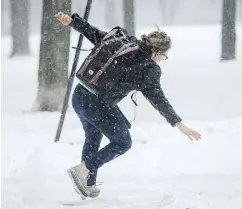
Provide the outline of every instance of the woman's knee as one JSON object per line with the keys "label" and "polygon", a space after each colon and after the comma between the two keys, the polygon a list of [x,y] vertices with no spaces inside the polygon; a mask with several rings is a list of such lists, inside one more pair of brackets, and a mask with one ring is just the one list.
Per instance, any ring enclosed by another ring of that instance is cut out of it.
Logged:
{"label": "woman's knee", "polygon": [[124,149],[125,152],[129,150],[130,148],[131,150],[132,144],[132,140],[129,141],[125,144]]}
{"label": "woman's knee", "polygon": [[132,140],[130,135],[128,131],[127,132],[123,134],[121,139],[118,140],[118,142],[120,149],[122,153],[122,154],[128,151],[132,146]]}

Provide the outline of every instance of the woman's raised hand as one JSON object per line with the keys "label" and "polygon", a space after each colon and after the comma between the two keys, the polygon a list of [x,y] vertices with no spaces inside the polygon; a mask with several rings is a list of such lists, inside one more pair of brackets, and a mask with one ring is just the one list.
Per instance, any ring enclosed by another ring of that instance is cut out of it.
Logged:
{"label": "woman's raised hand", "polygon": [[72,22],[72,18],[68,15],[61,13],[63,12],[59,12],[54,16],[64,25],[68,25]]}

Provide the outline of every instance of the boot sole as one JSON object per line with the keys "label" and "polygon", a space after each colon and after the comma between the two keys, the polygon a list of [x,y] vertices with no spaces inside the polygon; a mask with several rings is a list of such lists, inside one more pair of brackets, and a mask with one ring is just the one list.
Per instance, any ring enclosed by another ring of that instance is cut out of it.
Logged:
{"label": "boot sole", "polygon": [[74,186],[75,191],[81,196],[82,200],[85,200],[88,195],[86,191],[83,189],[82,188],[84,187],[82,183],[79,178],[74,169],[68,169],[67,172]]}
{"label": "boot sole", "polygon": [[99,196],[100,192],[92,194],[91,193],[89,197],[93,198],[97,198]]}

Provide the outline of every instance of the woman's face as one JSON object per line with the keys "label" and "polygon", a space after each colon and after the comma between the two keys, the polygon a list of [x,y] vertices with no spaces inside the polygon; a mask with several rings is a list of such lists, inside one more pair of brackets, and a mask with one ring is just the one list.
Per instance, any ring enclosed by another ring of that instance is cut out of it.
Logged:
{"label": "woman's face", "polygon": [[163,60],[167,60],[168,58],[167,53],[168,55],[168,51],[165,51],[167,52],[153,54],[152,56],[152,60],[158,63],[159,62]]}

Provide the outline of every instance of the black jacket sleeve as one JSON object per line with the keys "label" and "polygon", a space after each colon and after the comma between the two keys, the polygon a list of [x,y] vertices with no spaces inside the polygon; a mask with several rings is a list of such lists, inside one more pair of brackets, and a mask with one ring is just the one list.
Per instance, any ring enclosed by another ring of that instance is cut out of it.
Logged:
{"label": "black jacket sleeve", "polygon": [[169,124],[170,123],[174,127],[176,123],[181,122],[182,119],[178,116],[173,108],[165,96],[162,89],[161,88],[160,83],[161,71],[159,67],[160,66],[155,66],[151,68],[147,68],[143,70],[144,74],[144,79],[143,88],[141,91],[142,93],[145,97],[151,103],[153,107],[159,111],[161,115],[163,115]]}
{"label": "black jacket sleeve", "polygon": [[85,19],[81,17],[76,13],[75,13],[70,17],[74,20],[68,25],[74,28],[74,29],[81,33],[91,42],[95,45],[97,45],[104,37],[107,33],[103,31],[102,31],[95,27],[90,25]]}

